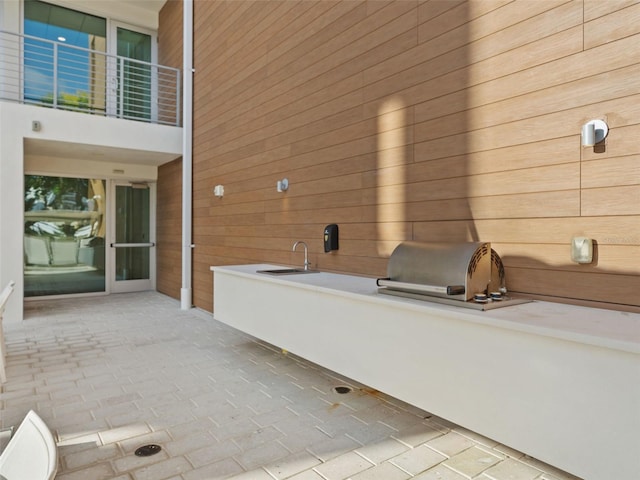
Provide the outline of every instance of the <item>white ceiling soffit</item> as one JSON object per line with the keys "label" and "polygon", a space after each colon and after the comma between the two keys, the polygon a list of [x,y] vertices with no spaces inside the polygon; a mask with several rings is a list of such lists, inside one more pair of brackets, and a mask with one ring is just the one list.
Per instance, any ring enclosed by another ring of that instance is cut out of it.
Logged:
{"label": "white ceiling soffit", "polygon": [[46,0],[47,2],[59,5],[68,8],[114,19],[142,27],[148,28],[154,30],[158,29],[158,15],[167,0],[93,0],[89,1],[85,0]]}
{"label": "white ceiling soffit", "polygon": [[[165,4],[167,0],[120,0],[119,3],[125,3],[133,5],[139,8],[152,11],[158,13]],[[118,0],[109,0],[113,2],[118,2]]]}
{"label": "white ceiling soffit", "polygon": [[29,139],[25,138],[24,147],[24,152],[25,156],[30,156],[53,157],[66,159],[133,164],[151,166],[159,166],[174,160],[180,156],[173,153],[147,151],[100,146],[56,141],[47,140]]}

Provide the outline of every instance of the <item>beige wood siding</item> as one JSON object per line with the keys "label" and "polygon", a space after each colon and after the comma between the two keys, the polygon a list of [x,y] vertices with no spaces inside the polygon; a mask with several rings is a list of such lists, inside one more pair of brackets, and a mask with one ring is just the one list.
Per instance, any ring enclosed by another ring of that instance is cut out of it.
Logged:
{"label": "beige wood siding", "polygon": [[[157,222],[157,281],[156,287],[158,291],[179,300],[182,284],[182,236],[182,160],[178,159],[158,168]],[[159,64],[182,69],[182,39],[183,35],[182,0],[169,0],[162,9],[159,16],[160,27],[158,37]]]}
{"label": "beige wood siding", "polygon": [[182,283],[182,200],[181,196],[182,188],[182,160],[179,159],[159,167],[157,184],[158,188],[157,203],[157,246],[156,250],[157,272],[157,278],[156,287],[158,291],[179,300]]}
{"label": "beige wood siding", "polygon": [[[440,241],[489,240],[505,262],[508,289],[542,298],[581,303],[596,301],[611,308],[632,309],[640,306],[640,88],[640,3],[635,1],[557,0],[407,1],[272,1],[267,2],[195,1],[194,44],[194,303],[203,309],[212,310],[212,265],[264,262],[301,265],[303,254],[290,252],[295,240],[308,242],[311,262],[320,269],[375,276],[385,274],[388,255],[401,240]],[[611,129],[605,145],[594,148],[580,147],[581,125],[593,118],[605,119]],[[597,242],[597,260],[590,265],[571,263],[570,243],[573,236],[588,236]],[[325,255],[322,245],[323,227],[330,223],[340,224],[340,251]],[[276,181],[285,177],[291,182],[288,193],[276,193]],[[212,188],[219,183],[225,186],[224,198],[213,197]]]}

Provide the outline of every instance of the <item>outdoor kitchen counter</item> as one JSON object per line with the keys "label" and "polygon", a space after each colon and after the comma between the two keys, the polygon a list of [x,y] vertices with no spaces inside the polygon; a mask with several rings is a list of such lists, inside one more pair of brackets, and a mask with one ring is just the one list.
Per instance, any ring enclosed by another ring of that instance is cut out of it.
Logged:
{"label": "outdoor kitchen counter", "polygon": [[291,268],[267,264],[252,265],[224,266],[211,267],[211,271],[218,271],[254,279],[352,298],[365,298],[369,301],[390,305],[402,304],[403,308],[423,312],[432,310],[443,316],[531,333],[634,353],[640,353],[640,314],[562,304],[558,303],[536,301],[487,311],[480,311],[431,302],[378,294],[376,279],[367,277],[325,272],[274,276],[256,272],[260,270]]}
{"label": "outdoor kitchen counter", "polygon": [[220,321],[306,359],[586,479],[634,478],[640,468],[640,457],[628,454],[632,445],[637,445],[640,417],[640,314],[537,301],[484,311],[378,294],[375,279],[328,272],[275,276],[256,272],[283,266],[260,265],[214,266],[214,317]]}

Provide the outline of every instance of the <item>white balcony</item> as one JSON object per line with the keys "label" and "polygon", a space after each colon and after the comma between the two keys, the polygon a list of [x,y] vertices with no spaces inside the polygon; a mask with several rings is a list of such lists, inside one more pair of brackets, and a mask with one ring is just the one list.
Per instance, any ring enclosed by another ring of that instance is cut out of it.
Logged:
{"label": "white balcony", "polygon": [[112,117],[166,125],[180,126],[180,112],[181,74],[179,69],[150,63],[26,35],[22,35],[0,30],[0,100],[9,101]]}

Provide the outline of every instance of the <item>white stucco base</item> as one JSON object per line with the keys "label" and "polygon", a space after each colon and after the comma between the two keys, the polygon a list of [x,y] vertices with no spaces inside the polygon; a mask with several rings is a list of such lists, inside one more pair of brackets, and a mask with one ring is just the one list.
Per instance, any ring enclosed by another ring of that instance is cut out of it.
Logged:
{"label": "white stucco base", "polygon": [[483,312],[377,294],[375,279],[326,273],[275,277],[255,272],[262,269],[283,268],[270,265],[248,265],[213,267],[215,319],[325,367],[588,480],[635,478],[640,469],[640,457],[630,454],[640,428],[640,315],[542,302],[535,302]]}

